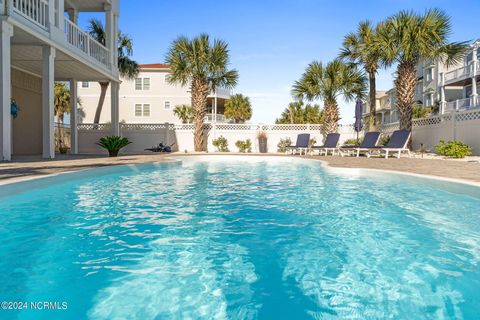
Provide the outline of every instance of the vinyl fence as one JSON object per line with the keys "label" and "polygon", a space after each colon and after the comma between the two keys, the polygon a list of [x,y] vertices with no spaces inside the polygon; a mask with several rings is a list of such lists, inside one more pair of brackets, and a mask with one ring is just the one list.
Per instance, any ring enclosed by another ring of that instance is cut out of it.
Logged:
{"label": "vinyl fence", "polygon": [[[480,108],[464,111],[451,113],[420,119],[414,119],[412,131],[413,143],[413,150],[420,150],[422,144],[426,151],[434,151],[434,146],[441,140],[459,140],[470,145],[473,149],[474,154],[480,155]],[[267,133],[268,141],[268,153],[277,152],[277,145],[281,139],[290,138],[294,144],[299,133],[310,133],[318,145],[322,143],[324,138],[321,133],[321,125],[311,124],[268,125],[264,124],[205,124],[204,129],[207,136],[206,149],[210,152],[217,151],[211,142],[222,135],[227,139],[230,151],[238,151],[235,145],[236,141],[250,139],[252,143],[252,152],[259,152],[257,134],[263,131]],[[120,124],[120,133],[134,143],[125,148],[124,153],[137,153],[142,152],[147,148],[157,145],[161,142],[168,145],[173,145],[173,151],[194,151],[193,136],[193,124],[179,124],[162,123],[158,124]],[[111,134],[110,124],[78,124],[79,153],[105,153],[95,144],[101,137]],[[352,125],[339,126],[338,132],[342,135],[340,142],[357,137]],[[392,123],[382,126],[381,131],[385,134],[390,134],[399,128],[399,123]]]}
{"label": "vinyl fence", "polygon": [[[234,152],[239,151],[235,145],[236,141],[249,139],[252,143],[252,152],[258,152],[259,148],[257,136],[258,132],[266,132],[268,139],[268,153],[277,153],[277,146],[281,139],[290,138],[294,144],[299,133],[310,133],[312,138],[316,140],[317,145],[323,143],[323,136],[320,132],[321,125],[315,124],[272,125],[256,124],[205,124],[204,129],[207,137],[205,149],[211,152],[217,151],[213,144],[213,140],[221,136],[227,139],[230,151]],[[137,153],[142,152],[147,148],[157,145],[161,142],[167,145],[172,145],[174,151],[194,151],[193,132],[194,128],[193,124],[174,124],[165,123],[161,124],[120,124],[120,134],[133,142],[122,151],[126,153]],[[95,143],[102,137],[110,134],[111,130],[109,124],[78,124],[79,153],[99,153],[103,152]],[[351,125],[339,126],[339,133],[341,133],[341,142],[356,137],[356,133]]]}

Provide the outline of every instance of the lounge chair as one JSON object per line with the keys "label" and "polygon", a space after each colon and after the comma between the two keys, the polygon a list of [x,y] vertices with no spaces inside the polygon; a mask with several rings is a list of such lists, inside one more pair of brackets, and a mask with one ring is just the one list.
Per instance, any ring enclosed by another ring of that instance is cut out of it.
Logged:
{"label": "lounge chair", "polygon": [[343,146],[339,148],[339,152],[342,157],[346,155],[351,155],[352,153],[356,153],[356,156],[359,157],[361,153],[367,153],[370,149],[378,147],[377,146],[377,144],[380,138],[380,132],[367,132],[364,137],[364,138],[362,142],[359,146]]}
{"label": "lounge chair", "polygon": [[298,150],[300,151],[300,155],[302,155],[302,152],[307,153],[309,141],[310,139],[310,134],[298,134],[297,137],[296,143],[295,145],[291,145],[286,147],[286,154],[290,149],[292,154],[293,154]]}
{"label": "lounge chair", "polygon": [[411,154],[410,151],[407,147],[409,141],[411,136],[411,132],[404,130],[398,130],[393,132],[391,136],[389,141],[386,146],[378,146],[374,148],[370,148],[370,149],[366,155],[369,157],[376,152],[380,154],[385,151],[385,156],[386,160],[389,156],[389,153],[393,152],[397,152],[397,158],[400,158],[401,152],[406,152],[410,158]]}
{"label": "lounge chair", "polygon": [[327,156],[329,151],[332,151],[332,156],[335,155],[335,152],[338,148],[338,144],[340,136],[340,134],[336,133],[329,133],[326,138],[325,141],[324,145],[320,146],[315,146],[311,147],[311,155],[313,155],[315,149],[319,151],[320,156],[323,150],[325,152],[325,156]]}

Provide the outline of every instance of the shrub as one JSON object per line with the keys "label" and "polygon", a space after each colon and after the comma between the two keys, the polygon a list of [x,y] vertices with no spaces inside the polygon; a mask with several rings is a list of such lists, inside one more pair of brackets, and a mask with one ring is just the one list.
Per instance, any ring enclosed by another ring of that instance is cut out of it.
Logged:
{"label": "shrub", "polygon": [[105,136],[107,137],[102,137],[96,144],[105,149],[108,150],[109,154],[110,157],[114,157],[118,155],[119,150],[132,143],[127,139],[128,138],[117,136]]}
{"label": "shrub", "polygon": [[292,142],[290,138],[285,138],[287,139],[281,139],[279,143],[277,145],[277,151],[283,153],[287,151],[287,146],[293,145],[292,144]]}
{"label": "shrub", "polygon": [[386,134],[382,134],[380,138],[378,144],[380,146],[386,146],[390,140],[390,136]]}
{"label": "shrub", "polygon": [[464,143],[459,141],[451,141],[445,142],[444,140],[440,140],[439,144],[435,146],[437,152],[440,154],[448,157],[463,158],[466,156],[471,155],[471,147]]}
{"label": "shrub", "polygon": [[431,113],[431,109],[423,106],[421,105],[417,105],[417,104],[413,106],[412,113],[412,118],[415,119],[421,118],[425,118]]}
{"label": "shrub", "polygon": [[347,139],[344,143],[344,145],[348,145],[359,146],[360,144],[360,140],[354,139]]}
{"label": "shrub", "polygon": [[221,136],[212,141],[213,146],[215,146],[219,152],[229,152],[228,146],[228,142],[226,138],[222,136]]}
{"label": "shrub", "polygon": [[316,143],[317,142],[315,138],[310,138],[308,144],[308,148],[312,148]]}
{"label": "shrub", "polygon": [[236,145],[239,150],[239,152],[243,153],[247,152],[250,153],[251,151],[251,144],[252,146],[250,139],[245,140],[247,141],[243,141],[241,140],[237,141],[235,145]]}

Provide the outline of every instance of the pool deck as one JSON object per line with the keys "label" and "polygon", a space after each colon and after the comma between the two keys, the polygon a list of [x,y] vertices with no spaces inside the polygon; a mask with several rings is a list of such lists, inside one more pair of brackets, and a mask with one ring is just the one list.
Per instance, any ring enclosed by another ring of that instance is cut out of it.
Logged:
{"label": "pool deck", "polygon": [[[126,155],[115,158],[109,158],[105,156],[60,156],[53,160],[44,160],[34,157],[27,157],[17,158],[10,162],[0,162],[0,184],[5,184],[60,173],[107,166],[148,163],[164,161],[173,156],[185,156],[184,152],[169,154]],[[394,158],[386,159],[382,158],[348,157],[330,156],[326,157],[314,156],[302,156],[302,158],[321,160],[326,162],[332,167],[373,169],[394,171],[435,176],[445,178],[463,180],[480,184],[480,163],[476,160],[471,162],[465,161],[437,159],[405,158],[398,159]],[[219,153],[211,153],[207,155],[214,155]],[[239,155],[234,152],[229,155]],[[190,153],[186,155],[196,155]],[[275,154],[264,155],[270,156]]]}

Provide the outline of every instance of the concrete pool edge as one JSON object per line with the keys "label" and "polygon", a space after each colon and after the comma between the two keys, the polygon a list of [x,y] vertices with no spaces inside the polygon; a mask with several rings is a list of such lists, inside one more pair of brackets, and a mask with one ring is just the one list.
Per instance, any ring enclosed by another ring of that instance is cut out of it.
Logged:
{"label": "concrete pool edge", "polygon": [[114,163],[106,164],[100,167],[96,166],[46,174],[34,175],[28,175],[20,177],[7,178],[0,181],[0,187],[18,183],[33,181],[57,176],[83,172],[98,169],[116,167],[130,167],[145,164],[150,164],[172,162],[178,161],[182,158],[213,157],[222,157],[229,158],[233,157],[246,158],[281,158],[285,160],[289,159],[293,159],[305,161],[313,161],[320,162],[323,167],[330,171],[342,173],[349,172],[354,172],[358,174],[368,175],[369,172],[378,173],[386,173],[398,175],[402,175],[430,180],[454,183],[474,187],[480,188],[480,182],[470,180],[453,178],[434,175],[395,170],[355,167],[332,166],[328,161],[320,158],[285,155],[279,154],[273,155],[226,153],[208,154],[210,153],[188,154],[182,154],[180,153],[167,155],[154,161],[149,161],[125,164],[119,163]]}

